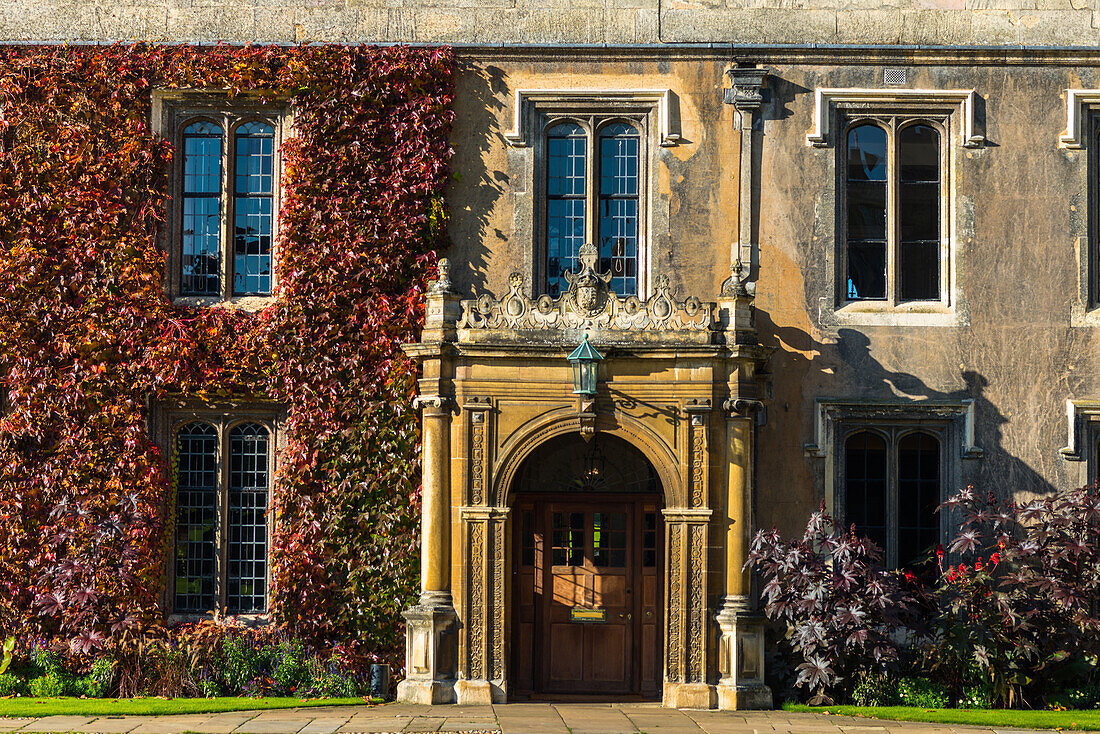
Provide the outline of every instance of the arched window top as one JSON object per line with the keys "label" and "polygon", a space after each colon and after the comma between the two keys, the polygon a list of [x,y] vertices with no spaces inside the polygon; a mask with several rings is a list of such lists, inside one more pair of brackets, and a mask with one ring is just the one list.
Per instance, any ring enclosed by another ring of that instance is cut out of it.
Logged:
{"label": "arched window top", "polygon": [[216,438],[216,429],[210,424],[205,422],[195,421],[187,424],[181,427],[177,433],[178,438]]}
{"label": "arched window top", "polygon": [[899,442],[899,450],[906,451],[906,450],[919,451],[938,451],[939,447],[939,439],[935,436],[923,431],[914,431],[903,436]]}
{"label": "arched window top", "polygon": [[230,440],[237,439],[247,440],[262,439],[266,440],[269,434],[267,428],[261,424],[253,422],[246,422],[234,426],[230,431]]}
{"label": "arched window top", "polygon": [[585,137],[585,130],[578,124],[571,121],[566,121],[551,126],[547,131],[547,137],[560,138],[581,137]]}
{"label": "arched window top", "polygon": [[939,181],[940,165],[940,133],[936,128],[926,123],[919,122],[905,127],[899,132],[899,155],[901,182],[935,182]]}
{"label": "arched window top", "polygon": [[236,129],[236,135],[241,136],[268,137],[274,137],[274,127],[263,121],[254,120],[239,125]]}
{"label": "arched window top", "polygon": [[222,132],[221,126],[211,121],[205,120],[199,120],[188,125],[184,130],[184,135],[189,136],[221,136]]}
{"label": "arched window top", "polygon": [[886,441],[884,437],[875,432],[867,430],[861,430],[850,435],[846,441],[846,447],[854,449],[867,450],[878,450],[885,451],[886,445]]}
{"label": "arched window top", "polygon": [[887,181],[887,133],[882,127],[871,123],[861,123],[848,130],[847,145],[847,176],[849,181]]}
{"label": "arched window top", "polygon": [[601,128],[599,132],[600,137],[638,137],[639,132],[634,126],[624,122],[612,122]]}

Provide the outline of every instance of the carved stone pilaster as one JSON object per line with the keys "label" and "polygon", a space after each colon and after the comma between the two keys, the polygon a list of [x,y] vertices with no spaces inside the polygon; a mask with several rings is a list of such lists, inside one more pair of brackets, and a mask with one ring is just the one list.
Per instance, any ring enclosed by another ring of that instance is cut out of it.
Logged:
{"label": "carved stone pilaster", "polygon": [[504,600],[505,572],[504,561],[506,508],[468,506],[460,508],[466,541],[465,557],[468,576],[465,610],[462,678],[455,686],[457,701],[462,704],[482,704],[499,703],[505,701],[504,626]]}
{"label": "carved stone pilaster", "polygon": [[468,504],[473,506],[486,504],[488,495],[487,482],[489,474],[488,452],[489,412],[493,406],[489,397],[473,397],[464,402],[463,407],[469,416],[469,451]]}
{"label": "carved stone pilaster", "polygon": [[683,508],[663,510],[666,526],[668,583],[667,650],[664,693],[664,705],[679,708],[714,708],[716,704],[715,687],[707,683],[707,611],[706,595],[708,526],[711,510]]}
{"label": "carved stone pilaster", "polygon": [[689,454],[690,458],[688,483],[690,507],[697,508],[707,506],[709,480],[708,443],[708,415],[711,410],[710,400],[693,400],[688,401],[684,409],[689,417]]}
{"label": "carved stone pilaster", "polygon": [[716,617],[721,633],[719,645],[719,669],[720,679],[717,686],[718,708],[726,710],[770,709],[773,704],[772,692],[764,681],[764,618],[751,614],[744,609],[742,600],[728,598]]}

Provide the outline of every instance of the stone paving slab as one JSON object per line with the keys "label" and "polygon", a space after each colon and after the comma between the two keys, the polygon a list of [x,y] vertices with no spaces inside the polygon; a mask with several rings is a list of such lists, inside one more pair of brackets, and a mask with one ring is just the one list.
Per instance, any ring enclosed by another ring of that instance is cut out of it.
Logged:
{"label": "stone paving slab", "polygon": [[74,732],[81,734],[401,734],[408,732],[450,732],[456,734],[1048,734],[1052,732],[910,722],[901,722],[779,711],[761,712],[676,711],[651,703],[629,704],[589,703],[518,703],[493,706],[419,706],[392,704],[377,706],[329,707],[161,716],[105,716],[99,717],[57,716],[38,718],[0,719],[0,734]]}

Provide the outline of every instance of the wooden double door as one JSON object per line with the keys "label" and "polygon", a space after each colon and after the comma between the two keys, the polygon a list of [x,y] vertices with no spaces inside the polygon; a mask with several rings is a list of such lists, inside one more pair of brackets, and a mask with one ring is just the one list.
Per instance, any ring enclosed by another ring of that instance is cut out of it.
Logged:
{"label": "wooden double door", "polygon": [[659,693],[661,527],[658,495],[593,495],[581,494],[521,497],[516,506],[519,532],[515,533],[513,608],[513,691],[519,697],[543,694],[656,697]]}

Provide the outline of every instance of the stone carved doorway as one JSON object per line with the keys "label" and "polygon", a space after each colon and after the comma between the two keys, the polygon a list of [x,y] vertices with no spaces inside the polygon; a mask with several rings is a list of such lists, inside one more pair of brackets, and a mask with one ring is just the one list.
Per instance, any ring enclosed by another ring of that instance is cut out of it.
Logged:
{"label": "stone carved doorway", "polygon": [[599,433],[586,444],[577,434],[558,436],[535,449],[518,471],[513,490],[512,661],[514,697],[595,695],[658,698],[661,690],[662,586],[662,490],[656,472],[643,454],[622,438]]}

